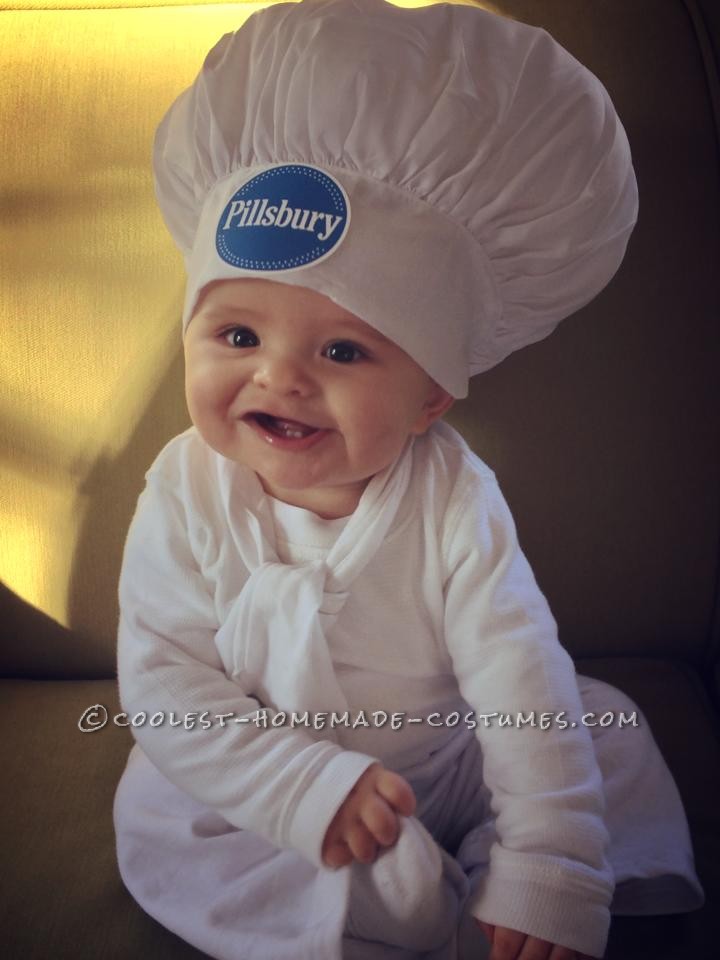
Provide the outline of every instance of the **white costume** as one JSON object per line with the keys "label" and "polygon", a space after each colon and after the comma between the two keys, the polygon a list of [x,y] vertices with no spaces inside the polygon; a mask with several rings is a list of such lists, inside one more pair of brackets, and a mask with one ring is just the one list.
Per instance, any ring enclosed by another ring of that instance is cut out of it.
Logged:
{"label": "white costume", "polygon": [[[152,466],[127,541],[121,584],[119,675],[123,709],[166,718],[134,728],[137,742],[118,790],[115,813],[120,869],[128,888],[149,913],[212,956],[228,960],[339,960],[340,956],[377,957],[454,956],[453,930],[467,894],[474,916],[595,955],[604,948],[615,881],[614,913],[656,913],[690,910],[703,903],[678,792],[641,714],[638,727],[585,727],[582,714],[638,709],[612,686],[579,677],[557,639],[555,623],[517,542],[512,519],[492,472],[448,425],[438,424],[409,444],[396,463],[372,479],[352,517],[329,521],[266,497],[254,473],[212,452],[193,428],[171,442]],[[414,817],[406,822],[400,842],[369,867],[322,868],[320,850],[327,827],[356,780],[375,758],[409,778],[419,798],[417,816],[448,853],[441,854],[443,882],[428,883],[417,863],[436,849]],[[383,895],[383,871],[410,884],[400,900],[422,904],[421,916],[431,916],[435,897],[445,897],[431,929],[392,948],[370,943],[393,925],[393,892]],[[289,713],[336,711],[341,723],[311,725],[290,723]],[[191,731],[168,723],[170,716],[205,715]],[[393,723],[375,711],[405,714]],[[517,720],[535,711],[535,725]],[[387,900],[390,920],[378,919]]]}
{"label": "white costume", "polygon": [[[513,523],[493,475],[448,426],[436,425],[370,481],[352,518],[329,521],[267,498],[253,472],[212,452],[192,429],[168,445],[150,471],[127,542],[121,585],[119,670],[122,705],[166,720],[134,729],[138,742],[118,790],[115,812],[120,868],[129,889],[151,915],[220,960],[324,960],[453,956],[459,911],[594,955],[603,951],[611,911],[644,913],[693,909],[703,901],[678,792],[647,727],[583,727],[582,714],[636,709],[618,690],[576,675],[516,538]],[[637,190],[627,138],[603,84],[543,30],[464,5],[442,4],[407,11],[381,0],[305,0],[270,6],[212,47],[195,82],[174,101],[157,130],[153,158],[158,204],[188,267],[184,331],[208,282],[258,277],[307,288],[328,297],[393,341],[454,398],[467,395],[468,379],[543,336],[601,291],[619,267],[637,217]],[[416,816],[405,820],[397,843],[370,865],[325,870],[319,853],[327,827],[360,776],[376,758],[408,778],[419,801]],[[350,725],[284,726],[277,712],[348,715]],[[358,725],[359,711],[405,715],[402,723]],[[532,713],[551,716],[549,727],[518,722]],[[493,716],[470,729],[463,718],[472,711]],[[199,727],[183,730],[183,716],[194,715]],[[256,719],[260,703],[268,709],[266,728]]]}

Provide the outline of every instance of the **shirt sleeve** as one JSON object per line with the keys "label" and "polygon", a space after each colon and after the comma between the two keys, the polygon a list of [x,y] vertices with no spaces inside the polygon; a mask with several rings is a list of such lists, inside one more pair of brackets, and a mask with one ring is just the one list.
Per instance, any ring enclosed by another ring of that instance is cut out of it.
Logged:
{"label": "shirt sleeve", "polygon": [[[446,641],[462,694],[476,713],[477,735],[482,748],[484,779],[491,793],[497,838],[490,855],[490,864],[471,908],[475,918],[510,928],[595,956],[603,956],[610,921],[609,906],[615,882],[606,855],[608,836],[603,818],[605,794],[589,731],[581,722],[583,710],[572,660],[558,641],[556,623],[519,545],[512,516],[491,471],[465,490],[448,525],[443,550],[448,562],[446,586]],[[500,715],[511,720],[503,725]]]}
{"label": "shirt sleeve", "polygon": [[328,825],[361,774],[376,760],[372,757],[346,750],[327,740],[316,740],[307,729],[266,725],[258,719],[259,701],[226,676],[213,640],[219,625],[212,591],[193,554],[188,534],[188,509],[180,496],[160,477],[149,473],[126,539],[119,589],[118,679],[122,706],[130,717],[143,713],[156,720],[131,727],[140,748],[165,777],[196,800],[220,812],[231,824],[261,834],[277,847],[293,847],[317,865],[321,865],[321,847]]}

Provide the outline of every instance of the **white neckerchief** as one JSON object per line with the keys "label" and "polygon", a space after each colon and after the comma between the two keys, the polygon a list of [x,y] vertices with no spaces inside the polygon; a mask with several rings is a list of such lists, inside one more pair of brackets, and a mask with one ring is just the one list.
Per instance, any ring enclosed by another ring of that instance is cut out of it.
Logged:
{"label": "white neckerchief", "polygon": [[[325,559],[291,565],[280,562],[275,546],[274,526],[268,499],[254,473],[249,479],[251,491],[240,499],[231,481],[236,466],[226,460],[219,479],[231,535],[242,560],[250,574],[214,639],[228,676],[237,682],[246,694],[255,696],[272,711],[321,713],[333,711],[342,714],[349,706],[337,680],[325,634],[344,606],[351,583],[368,564],[387,535],[407,490],[412,466],[412,444],[410,440],[397,460],[370,480],[356,508]],[[329,730],[324,736],[335,737]]]}

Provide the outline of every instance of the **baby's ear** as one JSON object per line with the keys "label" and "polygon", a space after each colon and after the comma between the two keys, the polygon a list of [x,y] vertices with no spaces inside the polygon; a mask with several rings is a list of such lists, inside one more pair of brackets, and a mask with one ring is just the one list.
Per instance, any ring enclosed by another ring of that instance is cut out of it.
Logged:
{"label": "baby's ear", "polygon": [[418,435],[426,432],[430,425],[437,420],[450,409],[455,399],[443,388],[434,381],[420,415],[415,423],[412,433]]}

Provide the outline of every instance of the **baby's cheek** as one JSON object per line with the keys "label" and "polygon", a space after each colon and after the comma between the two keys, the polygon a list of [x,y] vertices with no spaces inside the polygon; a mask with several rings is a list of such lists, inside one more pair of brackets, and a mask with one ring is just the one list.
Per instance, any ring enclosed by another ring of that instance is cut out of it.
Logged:
{"label": "baby's cheek", "polygon": [[186,385],[185,394],[186,402],[191,418],[196,425],[198,420],[202,419],[205,410],[207,406],[207,400],[203,395],[203,391],[192,381],[186,380]]}
{"label": "baby's cheek", "polygon": [[193,363],[191,367],[187,368],[185,380],[188,403],[198,410],[203,409],[210,410],[217,407],[223,396],[227,395],[229,386],[228,378],[223,375],[223,370],[215,365],[200,360]]}
{"label": "baby's cheek", "polygon": [[380,411],[372,422],[365,422],[357,433],[358,441],[355,451],[358,460],[373,473],[378,472],[388,466],[400,454],[407,436],[385,411]]}
{"label": "baby's cheek", "polygon": [[186,388],[186,400],[189,414],[193,423],[204,436],[216,436],[223,425],[222,405],[218,393],[208,388],[203,384],[191,384]]}

